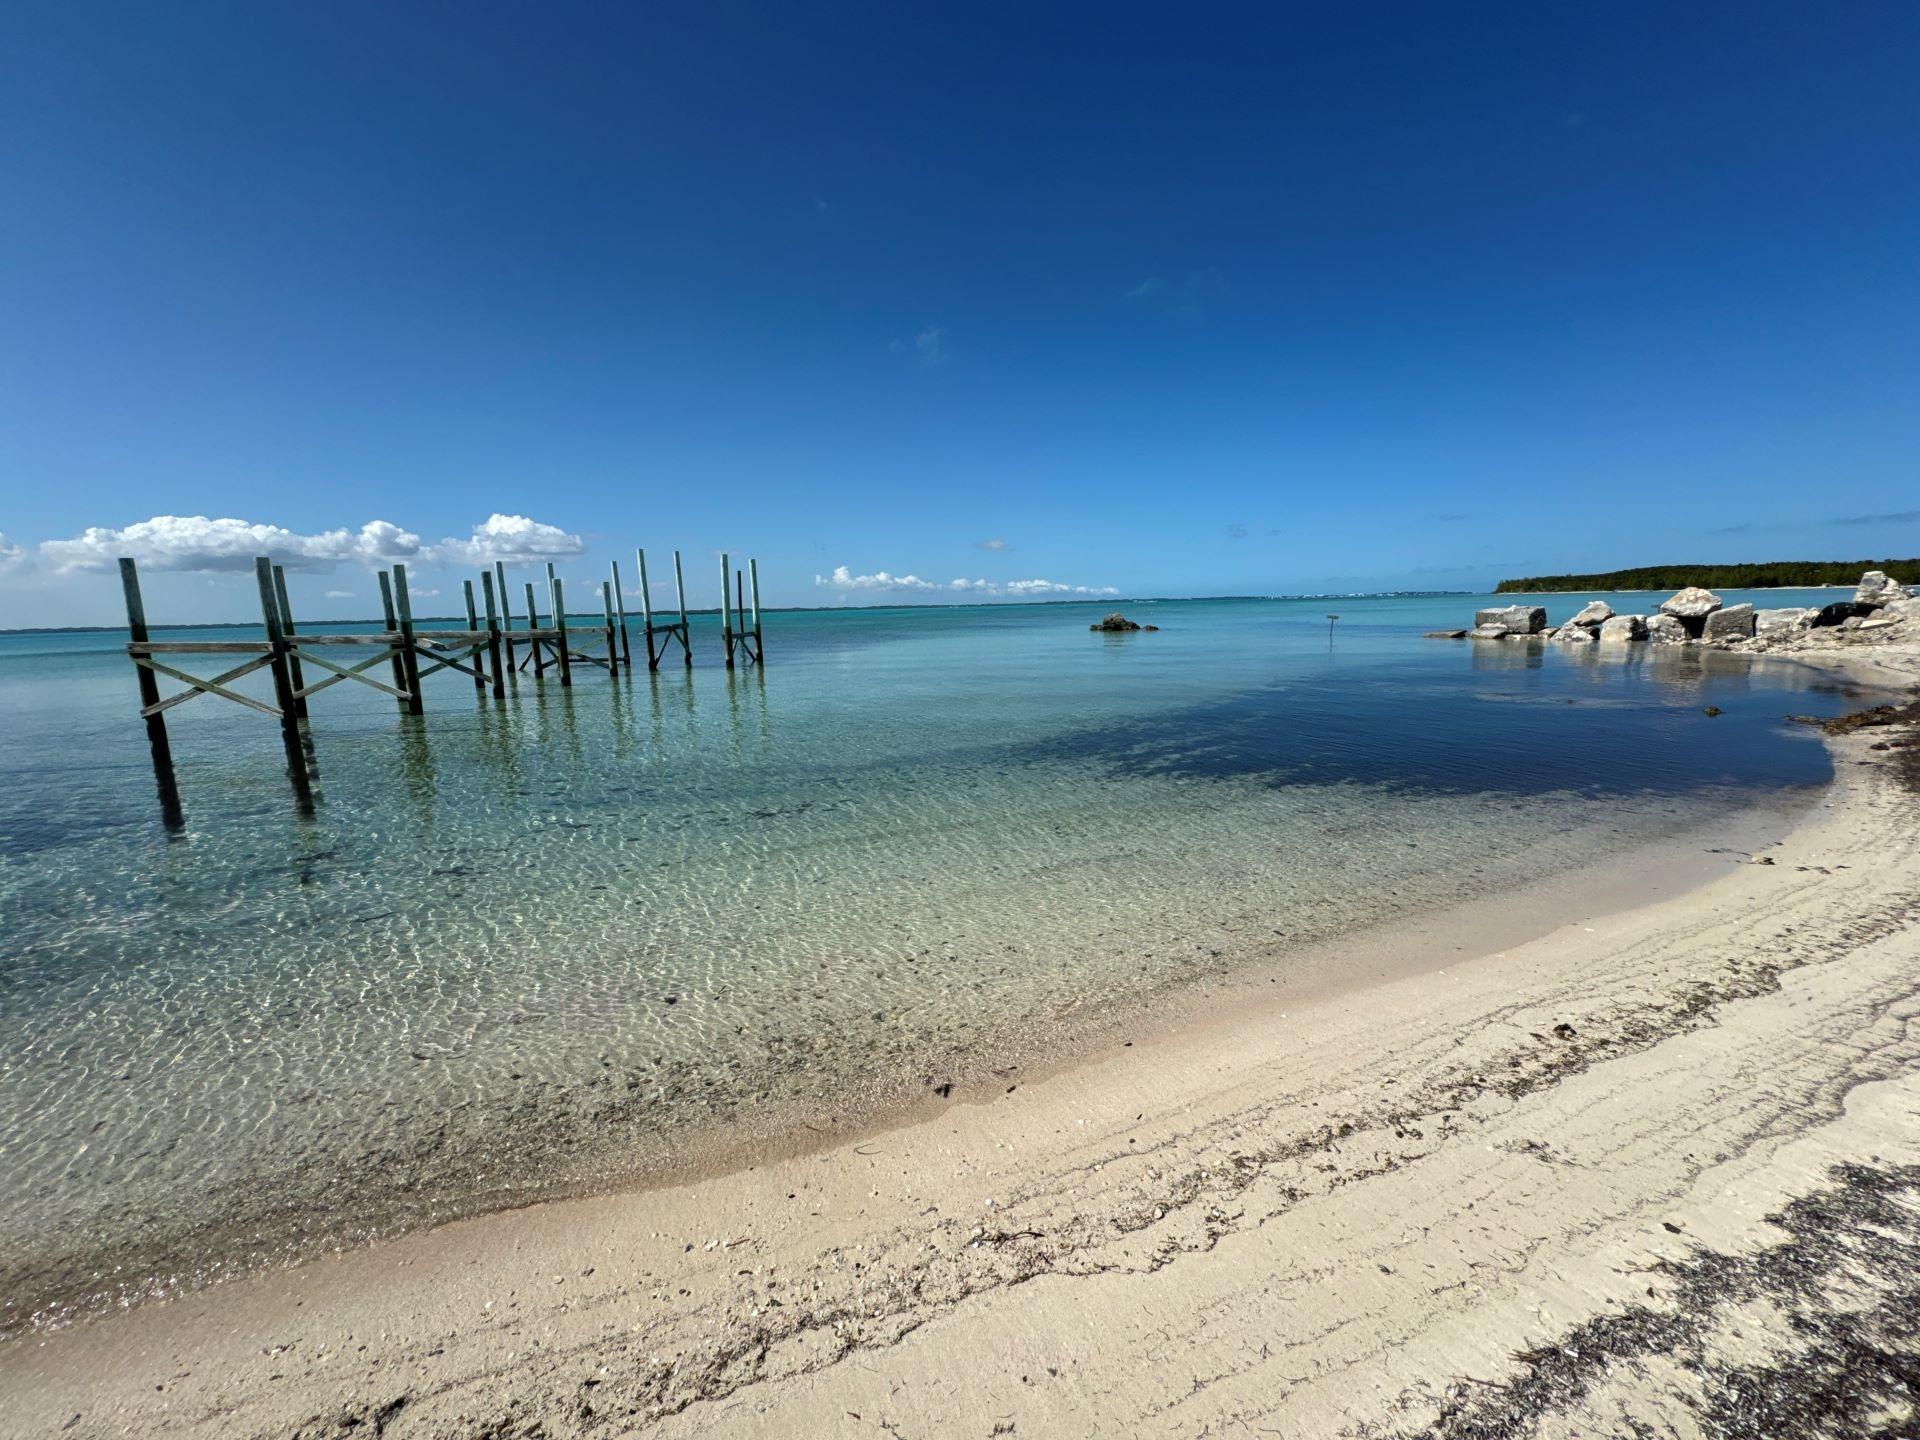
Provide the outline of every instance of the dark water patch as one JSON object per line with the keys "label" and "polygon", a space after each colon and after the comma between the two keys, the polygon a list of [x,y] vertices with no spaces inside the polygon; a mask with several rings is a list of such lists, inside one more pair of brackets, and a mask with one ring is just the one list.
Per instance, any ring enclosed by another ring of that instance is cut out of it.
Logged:
{"label": "dark water patch", "polygon": [[1443,794],[1683,795],[1703,790],[1781,790],[1822,784],[1832,777],[1827,752],[1785,722],[1789,707],[1831,717],[1850,705],[1853,691],[1830,683],[1811,683],[1787,667],[1759,671],[1743,659],[1646,648],[1622,657],[1555,653],[1544,643],[1506,642],[1455,650],[1372,677],[1346,669],[1320,676],[1298,674],[1179,711],[1063,735],[1024,749],[1030,758],[1095,760],[1123,773],[1209,778],[1257,778],[1274,785],[1354,783]]}

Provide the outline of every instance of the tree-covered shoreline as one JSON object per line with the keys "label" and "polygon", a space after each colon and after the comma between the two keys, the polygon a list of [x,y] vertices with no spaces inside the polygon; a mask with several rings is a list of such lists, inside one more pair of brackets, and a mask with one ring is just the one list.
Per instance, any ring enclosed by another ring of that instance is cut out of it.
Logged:
{"label": "tree-covered shoreline", "polygon": [[1495,588],[1495,593],[1517,593],[1658,590],[1675,590],[1689,586],[1735,589],[1838,587],[1854,587],[1865,570],[1880,570],[1903,580],[1920,579],[1920,559],[1839,560],[1835,561],[1783,561],[1730,564],[1659,565],[1587,574],[1568,574],[1502,579]]}

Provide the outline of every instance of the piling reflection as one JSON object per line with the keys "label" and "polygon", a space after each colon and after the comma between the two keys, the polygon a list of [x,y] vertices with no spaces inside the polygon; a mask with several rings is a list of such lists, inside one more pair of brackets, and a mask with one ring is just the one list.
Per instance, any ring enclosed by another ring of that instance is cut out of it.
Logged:
{"label": "piling reflection", "polygon": [[431,823],[434,817],[437,786],[437,773],[428,732],[417,716],[402,716],[399,723],[400,754],[399,772],[403,787],[412,803],[417,818],[423,825]]}

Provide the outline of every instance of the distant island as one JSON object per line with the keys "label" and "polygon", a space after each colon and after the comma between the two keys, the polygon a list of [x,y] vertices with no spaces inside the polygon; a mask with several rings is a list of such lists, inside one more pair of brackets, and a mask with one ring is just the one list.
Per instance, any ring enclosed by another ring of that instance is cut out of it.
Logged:
{"label": "distant island", "polygon": [[1732,589],[1854,587],[1863,571],[1880,570],[1903,580],[1920,578],[1920,559],[1798,561],[1650,566],[1597,573],[1552,575],[1500,580],[1494,593],[1676,590],[1689,586]]}

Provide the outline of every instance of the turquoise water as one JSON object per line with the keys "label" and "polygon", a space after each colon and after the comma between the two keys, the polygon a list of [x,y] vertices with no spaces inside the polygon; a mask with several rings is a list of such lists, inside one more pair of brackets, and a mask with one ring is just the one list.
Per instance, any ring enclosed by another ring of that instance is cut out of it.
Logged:
{"label": "turquoise water", "polygon": [[[523,676],[503,703],[451,672],[428,680],[423,718],[360,686],[336,685],[311,704],[312,803],[297,803],[272,720],[207,697],[170,712],[182,815],[164,824],[120,635],[0,635],[0,1289],[3,1327],[106,1296],[134,1296],[456,1214],[638,1178],[685,1158],[718,1132],[785,1127],[906,1099],[1039,1042],[1064,1044],[1100,1008],[1144,1002],[1186,978],[1468,893],[1519,855],[1545,873],[1759,799],[1806,791],[1829,776],[1823,749],[1782,715],[1839,708],[1843,698],[1804,669],[1676,648],[1424,641],[1422,630],[1470,623],[1475,597],[1128,603],[1160,633],[1089,634],[1104,605],[804,612],[768,617],[766,669],[721,670],[716,620],[695,617],[696,667],[538,686]],[[1820,603],[1828,592],[1770,593],[1759,604]],[[1586,601],[1546,597],[1555,620]]]}

